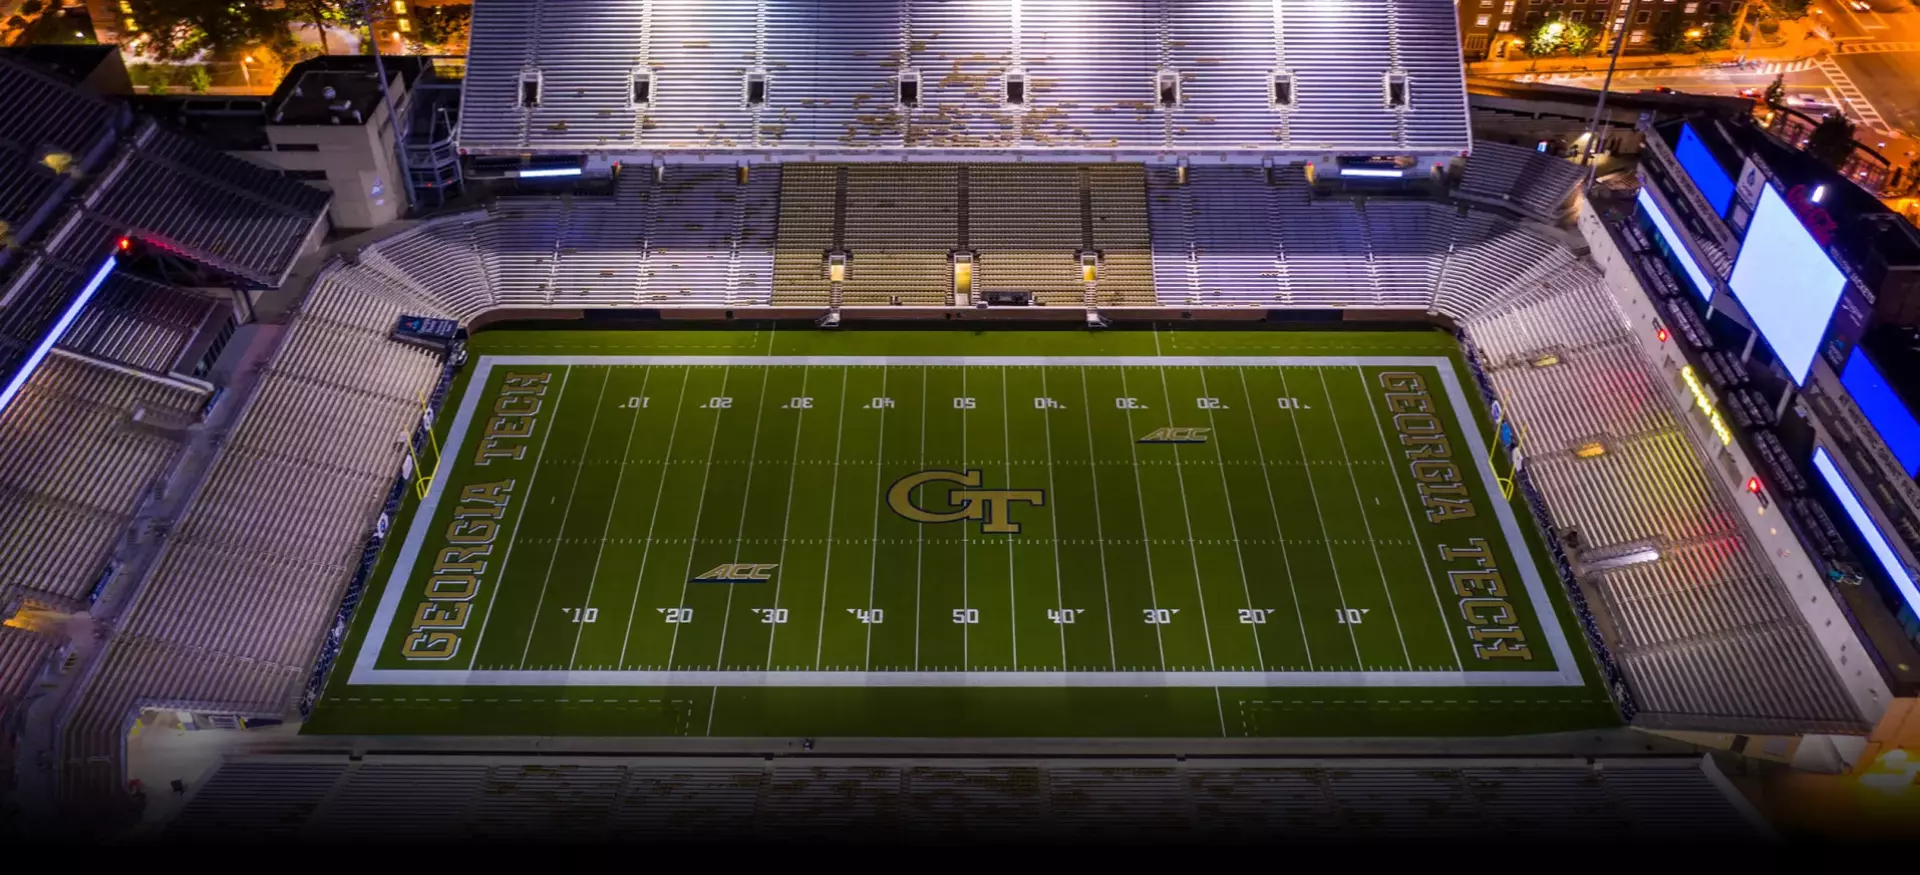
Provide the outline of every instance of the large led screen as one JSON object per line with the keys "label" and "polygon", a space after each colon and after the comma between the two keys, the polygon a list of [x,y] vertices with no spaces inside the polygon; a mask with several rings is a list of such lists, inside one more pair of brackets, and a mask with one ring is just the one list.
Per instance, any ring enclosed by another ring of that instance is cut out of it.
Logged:
{"label": "large led screen", "polygon": [[1653,200],[1647,189],[1643,187],[1638,194],[1638,202],[1649,217],[1668,247],[1679,261],[1696,292],[1702,299],[1711,299],[1713,287],[1710,281],[1691,255],[1655,200]]}
{"label": "large led screen", "polygon": [[1719,215],[1725,216],[1735,191],[1735,182],[1713,157],[1696,134],[1691,125],[1683,125],[1679,141],[1674,153],[1676,159],[1700,192]]}
{"label": "large led screen", "polygon": [[1730,288],[1796,384],[1804,384],[1847,280],[1771,185],[1764,187],[1729,281]]}
{"label": "large led screen", "polygon": [[1906,604],[1916,612],[1920,612],[1920,586],[1916,586],[1914,578],[1836,466],[1825,447],[1817,447],[1813,461],[1816,468],[1862,537],[1881,569],[1895,585]]}
{"label": "large led screen", "polygon": [[1862,350],[1856,346],[1851,352],[1842,373],[1842,382],[1851,397],[1909,476],[1920,476],[1920,424]]}

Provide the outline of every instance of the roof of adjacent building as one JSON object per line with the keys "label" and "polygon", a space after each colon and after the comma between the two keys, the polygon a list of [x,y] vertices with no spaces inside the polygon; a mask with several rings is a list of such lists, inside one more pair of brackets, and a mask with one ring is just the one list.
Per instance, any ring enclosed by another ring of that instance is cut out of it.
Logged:
{"label": "roof of adjacent building", "polygon": [[[273,124],[296,125],[361,124],[373,117],[382,100],[378,67],[371,56],[322,56],[296,64],[280,82],[268,104]],[[409,87],[423,76],[430,64],[426,58],[394,56],[381,58],[390,82]]]}
{"label": "roof of adjacent building", "polygon": [[130,112],[124,104],[90,94],[18,57],[0,55],[0,88],[16,111],[0,114],[0,216],[12,244],[0,258],[0,382],[6,381],[77,299],[124,234],[230,277],[235,286],[265,288],[279,285],[324,217],[330,195],[219,151]]}
{"label": "roof of adjacent building", "polygon": [[[1050,0],[1005,4],[888,0],[742,3],[477,0],[469,50],[461,147],[474,151],[636,154],[715,151],[974,155],[990,150],[1163,157],[1180,154],[1282,155],[1463,153],[1471,146],[1455,6],[1448,0],[1375,0],[1184,3],[1111,0],[1095,5]],[[1010,71],[1026,74],[1030,92],[1024,108],[1003,105],[1002,82]],[[1157,103],[1156,78],[1169,69],[1181,78],[1181,102],[1168,110]],[[921,96],[917,107],[899,106],[896,87],[903,70],[919,73]],[[1388,109],[1385,82],[1393,72],[1406,75],[1409,108]],[[1274,72],[1291,73],[1295,98],[1291,109],[1272,106]],[[753,71],[768,78],[765,105],[747,105],[745,79]],[[641,70],[653,75],[649,103],[635,106],[632,81]],[[521,82],[538,76],[539,106],[521,107]]]}

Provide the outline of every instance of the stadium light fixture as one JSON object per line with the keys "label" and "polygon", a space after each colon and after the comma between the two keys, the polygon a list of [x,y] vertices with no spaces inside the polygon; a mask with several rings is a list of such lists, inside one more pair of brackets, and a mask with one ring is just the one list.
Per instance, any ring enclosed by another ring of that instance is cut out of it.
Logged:
{"label": "stadium light fixture", "polygon": [[1823,202],[1827,192],[1827,185],[1818,183],[1809,198],[1812,203],[1819,204]]}
{"label": "stadium light fixture", "polygon": [[1340,171],[1340,176],[1345,177],[1374,178],[1400,178],[1404,175],[1400,170],[1354,167],[1343,167]]}
{"label": "stadium light fixture", "polygon": [[583,175],[583,169],[578,167],[564,167],[562,168],[541,168],[520,170],[516,175],[520,178],[541,178],[564,177],[574,177]]}
{"label": "stadium light fixture", "polygon": [[[0,393],[0,413],[3,413],[50,352],[52,348],[66,332],[95,295],[117,264],[117,255],[109,255],[95,272],[81,292],[62,314],[20,366],[17,372]],[[127,242],[124,236],[120,242]]]}

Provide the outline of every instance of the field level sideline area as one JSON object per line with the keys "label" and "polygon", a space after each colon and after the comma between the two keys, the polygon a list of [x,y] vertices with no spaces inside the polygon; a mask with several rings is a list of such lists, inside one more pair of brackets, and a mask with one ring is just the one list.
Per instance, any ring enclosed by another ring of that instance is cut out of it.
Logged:
{"label": "field level sideline area", "polygon": [[490,332],[480,335],[437,423],[443,455],[425,495],[395,522],[348,648],[307,731],[566,734],[1141,735],[1499,734],[1605,725],[1614,718],[1580,641],[1566,633],[1564,595],[1542,562],[1524,505],[1503,500],[1487,442],[1489,427],[1450,338],[1438,332],[782,332],[754,331]]}

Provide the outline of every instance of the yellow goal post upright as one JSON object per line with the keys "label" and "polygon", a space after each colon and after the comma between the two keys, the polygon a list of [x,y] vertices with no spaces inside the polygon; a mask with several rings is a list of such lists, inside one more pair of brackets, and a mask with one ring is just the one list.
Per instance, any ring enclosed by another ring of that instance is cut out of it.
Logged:
{"label": "yellow goal post upright", "polygon": [[[1489,462],[1504,499],[1510,501],[1516,488],[1517,473],[1521,466],[1524,429],[1506,417],[1504,407],[1497,398],[1490,403],[1492,430],[1486,443],[1489,448]],[[1500,451],[1503,447],[1506,451],[1508,465],[1505,474],[1501,472]]]}
{"label": "yellow goal post upright", "polygon": [[420,404],[420,416],[415,427],[426,434],[425,448],[420,448],[413,434],[406,435],[404,439],[412,469],[416,498],[425,498],[437,473],[437,468],[443,457],[438,443],[433,413],[427,401],[426,394],[422,393],[417,396]]}

